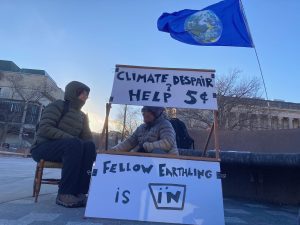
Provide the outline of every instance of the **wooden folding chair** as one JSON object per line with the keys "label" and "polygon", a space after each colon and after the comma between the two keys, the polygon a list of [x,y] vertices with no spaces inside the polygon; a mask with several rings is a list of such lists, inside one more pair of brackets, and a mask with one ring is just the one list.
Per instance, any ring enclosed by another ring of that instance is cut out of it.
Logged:
{"label": "wooden folding chair", "polygon": [[45,184],[58,185],[60,181],[60,179],[47,178],[43,179],[43,172],[44,168],[52,168],[61,169],[63,165],[62,163],[56,162],[44,161],[46,160],[41,159],[40,162],[38,162],[36,167],[35,176],[33,184],[33,197],[35,197],[35,202],[39,201],[38,200],[38,197],[40,192],[41,184]]}

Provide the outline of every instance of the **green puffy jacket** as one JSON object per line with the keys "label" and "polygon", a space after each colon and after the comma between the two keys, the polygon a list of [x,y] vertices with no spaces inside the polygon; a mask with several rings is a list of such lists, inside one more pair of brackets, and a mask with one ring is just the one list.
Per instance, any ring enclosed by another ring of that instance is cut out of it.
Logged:
{"label": "green puffy jacket", "polygon": [[58,139],[73,138],[77,137],[83,140],[92,140],[92,134],[90,130],[87,116],[80,110],[85,103],[78,99],[78,94],[83,90],[89,91],[91,89],[82,83],[76,81],[72,81],[66,86],[64,99],[68,102],[68,110],[62,118],[61,117],[64,110],[64,104],[65,104],[63,100],[58,100],[50,104],[44,109],[37,131],[34,143],[32,147],[33,148],[37,145],[44,142]]}

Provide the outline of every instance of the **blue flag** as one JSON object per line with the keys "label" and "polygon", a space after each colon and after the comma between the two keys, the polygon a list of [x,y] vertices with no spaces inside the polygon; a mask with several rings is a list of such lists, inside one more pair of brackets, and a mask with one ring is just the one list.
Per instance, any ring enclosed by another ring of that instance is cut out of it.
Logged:
{"label": "blue flag", "polygon": [[169,14],[170,13],[163,13],[158,20],[157,25],[159,30],[170,33],[171,37],[179,41],[189,44],[207,46],[227,46],[250,47],[254,47],[252,39],[247,24],[245,16],[242,11],[239,0],[225,0],[209,6],[201,10],[191,10],[187,9]]}

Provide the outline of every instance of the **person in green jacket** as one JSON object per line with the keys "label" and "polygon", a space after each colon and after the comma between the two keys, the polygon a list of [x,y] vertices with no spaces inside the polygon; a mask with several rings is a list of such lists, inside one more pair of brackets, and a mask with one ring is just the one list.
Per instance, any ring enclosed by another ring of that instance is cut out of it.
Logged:
{"label": "person in green jacket", "polygon": [[58,100],[50,104],[44,109],[37,131],[34,143],[31,149],[32,158],[38,163],[42,158],[47,161],[62,162],[63,164],[61,180],[58,193],[56,200],[57,204],[67,207],[81,207],[86,205],[86,195],[88,191],[90,178],[90,172],[96,157],[96,153],[95,146],[92,140],[92,134],[90,130],[87,116],[81,110],[87,99],[90,91],[90,88],[84,84],[77,81],[72,81],[66,86],[64,100]]}

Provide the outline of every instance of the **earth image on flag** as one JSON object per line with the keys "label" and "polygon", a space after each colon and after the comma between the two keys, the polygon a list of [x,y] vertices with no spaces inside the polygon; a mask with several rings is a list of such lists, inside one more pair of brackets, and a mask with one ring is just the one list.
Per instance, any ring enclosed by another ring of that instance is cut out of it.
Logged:
{"label": "earth image on flag", "polygon": [[217,42],[221,36],[223,27],[221,21],[215,13],[209,10],[202,10],[204,11],[199,11],[189,16],[185,21],[184,27],[185,31],[189,33],[193,38],[193,39],[202,44],[207,44]]}

